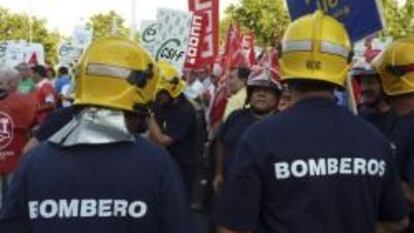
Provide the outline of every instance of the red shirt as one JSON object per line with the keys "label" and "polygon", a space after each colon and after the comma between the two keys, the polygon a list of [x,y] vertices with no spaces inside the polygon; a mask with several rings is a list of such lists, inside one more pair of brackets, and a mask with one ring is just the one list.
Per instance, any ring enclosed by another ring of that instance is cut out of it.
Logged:
{"label": "red shirt", "polygon": [[[38,83],[37,86],[34,96],[39,106],[40,107],[46,104],[53,103],[51,104],[56,104],[57,102],[57,98],[53,85],[49,80],[45,79],[44,79]],[[43,110],[38,112],[37,115],[37,120],[40,125],[46,119],[48,115],[53,109],[49,109],[51,110]]]}
{"label": "red shirt", "polygon": [[28,140],[29,132],[35,121],[36,107],[36,103],[30,96],[17,93],[11,93],[5,98],[0,100],[0,174],[7,174],[14,171],[17,166],[21,156],[23,148]]}

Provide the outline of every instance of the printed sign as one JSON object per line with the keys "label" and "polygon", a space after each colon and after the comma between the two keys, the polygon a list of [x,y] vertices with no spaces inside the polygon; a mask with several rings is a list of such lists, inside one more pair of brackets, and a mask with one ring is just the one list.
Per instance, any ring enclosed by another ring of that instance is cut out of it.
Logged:
{"label": "printed sign", "polygon": [[202,38],[199,45],[200,54],[197,59],[195,63],[199,65],[204,66],[208,64],[214,64],[219,48],[219,0],[189,0],[189,10],[195,14],[193,15],[198,15],[204,17],[202,28],[203,31]]}
{"label": "printed sign", "polygon": [[156,52],[157,38],[157,21],[150,20],[146,20],[141,22],[141,41],[144,48],[154,56],[155,56]]}
{"label": "printed sign", "polygon": [[312,13],[318,9],[320,9],[332,16],[336,18],[344,24],[347,29],[352,41],[355,42],[383,29],[383,21],[377,0],[299,0],[287,0],[287,3],[290,16],[292,20],[304,15]]}
{"label": "printed sign", "polygon": [[30,44],[25,41],[4,41],[0,43],[0,67],[4,68],[5,67],[13,67],[17,65],[22,62],[28,63],[32,65],[41,64],[45,64],[45,54],[43,45],[38,43],[32,43]]}
{"label": "printed sign", "polygon": [[190,30],[192,19],[192,14],[185,12],[173,10],[165,9],[158,9],[157,20],[158,27],[157,38],[157,43],[155,57],[156,60],[165,60],[176,67],[180,71],[183,69],[187,51],[189,39]]}

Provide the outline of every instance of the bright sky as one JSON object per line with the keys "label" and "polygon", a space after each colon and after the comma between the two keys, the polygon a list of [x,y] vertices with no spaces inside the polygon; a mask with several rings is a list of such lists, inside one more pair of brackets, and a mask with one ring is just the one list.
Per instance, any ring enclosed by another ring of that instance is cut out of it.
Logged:
{"label": "bright sky", "polygon": [[[131,25],[132,17],[132,9],[131,11],[132,0],[0,0],[0,6],[5,7],[17,12],[29,12],[33,15],[46,19],[50,29],[59,31],[67,36],[71,35],[75,25],[79,23],[81,19],[88,19],[90,16],[100,12],[106,12],[110,10],[113,10],[122,15],[126,20],[127,26]],[[147,19],[156,19],[156,9],[160,7],[177,9],[182,10],[187,10],[187,6],[188,0],[135,0],[136,4],[136,25],[140,25],[140,21]],[[239,0],[220,0],[220,12],[223,13],[225,8],[232,3],[237,3]],[[400,4],[406,0],[398,0]]]}
{"label": "bright sky", "polygon": [[[0,0],[0,6],[8,8],[14,12],[31,12],[32,15],[46,19],[50,29],[58,31],[67,36],[71,35],[75,25],[79,23],[81,19],[86,19],[95,14],[101,12],[106,12],[110,10],[114,10],[125,18],[127,26],[131,26],[132,16],[132,0]],[[136,8],[136,25],[140,25],[140,21],[147,19],[156,19],[156,9],[160,7],[182,10],[188,10],[188,0],[135,0]],[[231,3],[237,3],[237,0],[220,0],[220,12],[224,12],[224,9]]]}

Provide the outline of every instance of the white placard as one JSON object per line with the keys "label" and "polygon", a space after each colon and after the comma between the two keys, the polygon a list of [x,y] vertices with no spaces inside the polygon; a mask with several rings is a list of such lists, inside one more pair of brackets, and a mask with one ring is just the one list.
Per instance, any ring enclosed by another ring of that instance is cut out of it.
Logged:
{"label": "white placard", "polygon": [[188,12],[184,12],[175,10],[165,9],[159,9],[157,15],[158,30],[157,33],[157,43],[155,57],[156,60],[165,60],[174,65],[177,69],[181,71],[183,69],[187,51],[191,25],[192,21],[192,14]]}
{"label": "white placard", "polygon": [[156,51],[157,39],[157,21],[153,20],[145,20],[141,22],[141,30],[140,28],[141,34],[141,41],[143,46],[151,55],[155,56]]}

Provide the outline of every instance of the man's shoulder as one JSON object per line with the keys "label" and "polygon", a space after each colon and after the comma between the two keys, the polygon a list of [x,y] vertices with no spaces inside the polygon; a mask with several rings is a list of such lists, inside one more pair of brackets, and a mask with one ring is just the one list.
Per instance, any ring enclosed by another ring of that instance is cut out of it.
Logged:
{"label": "man's shoulder", "polygon": [[63,147],[57,144],[47,141],[40,143],[40,145],[31,151],[28,155],[30,157],[34,160],[46,160],[57,157],[61,155],[81,155],[86,156],[99,154],[103,156],[107,155],[111,155],[118,154],[120,159],[125,156],[132,161],[135,157],[137,159],[154,160],[162,160],[167,159],[169,155],[164,149],[145,139],[138,136],[134,142],[125,142],[108,144],[96,145],[82,145],[67,147]]}
{"label": "man's shoulder", "polygon": [[414,135],[414,112],[413,112],[406,115],[399,117],[397,117],[396,122],[391,133],[391,138],[401,141],[410,141],[414,142],[414,137],[411,136]]}
{"label": "man's shoulder", "polygon": [[251,117],[251,114],[249,109],[243,108],[242,109],[238,109],[233,111],[228,117],[225,122],[233,122],[239,120],[241,118],[247,117]]}
{"label": "man's shoulder", "polygon": [[320,122],[321,131],[315,131],[314,134],[318,135],[324,132],[331,132],[339,138],[345,135],[358,135],[358,137],[364,137],[368,140],[376,141],[387,142],[386,137],[374,126],[365,120],[356,116],[347,110],[338,108],[332,109],[336,114],[331,115],[337,118],[335,120],[335,127],[328,127],[325,122],[314,119],[307,121],[306,113],[299,112],[293,109],[278,113],[267,118],[253,125],[250,129],[250,131],[253,135],[250,137],[266,137],[266,135],[272,135],[272,137],[286,137],[290,135],[293,136],[298,134],[304,130],[304,128],[317,128],[314,126],[310,127],[308,126]]}
{"label": "man's shoulder", "polygon": [[190,115],[194,115],[195,117],[196,112],[195,108],[191,102],[187,99],[184,97],[180,97],[177,102],[174,108],[170,109],[174,112],[179,115],[182,114]]}
{"label": "man's shoulder", "polygon": [[31,121],[33,116],[34,115],[36,110],[36,106],[37,106],[35,101],[31,96],[18,93],[12,93],[6,98],[0,101],[0,109],[4,112],[10,114],[10,117],[15,118],[23,119],[28,118],[27,120]]}

